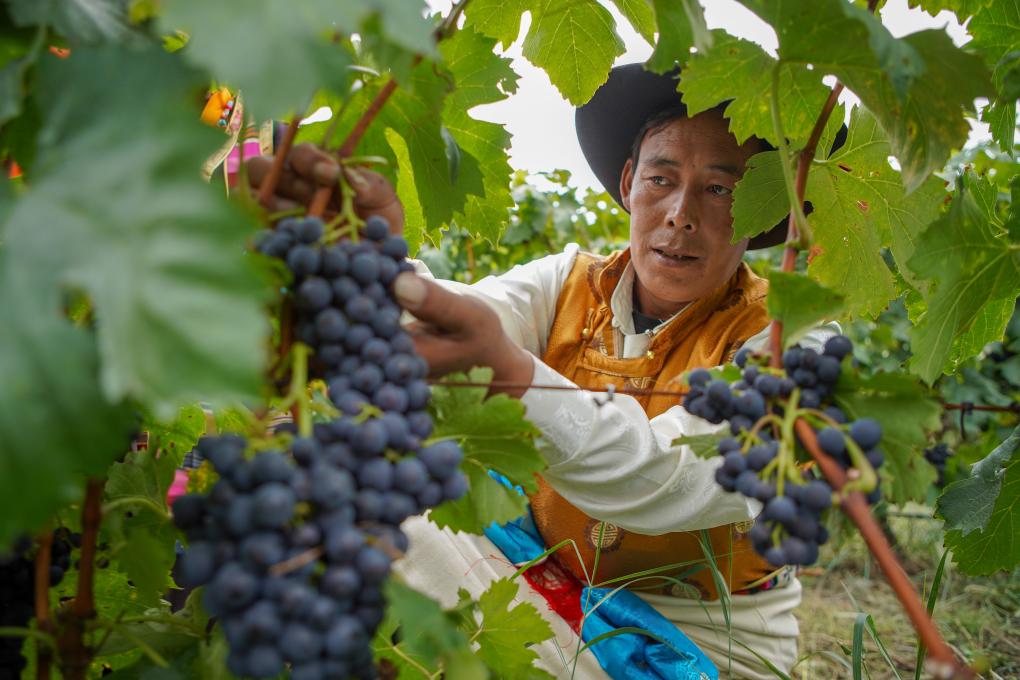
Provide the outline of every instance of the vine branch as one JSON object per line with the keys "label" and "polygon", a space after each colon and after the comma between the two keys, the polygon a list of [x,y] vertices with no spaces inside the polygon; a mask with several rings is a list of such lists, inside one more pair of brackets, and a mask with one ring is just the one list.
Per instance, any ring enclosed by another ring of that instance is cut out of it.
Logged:
{"label": "vine branch", "polygon": [[258,201],[266,210],[270,209],[272,200],[281,177],[288,155],[296,137],[301,120],[300,116],[295,115],[290,122],[279,147],[274,156],[269,172],[259,187]]}

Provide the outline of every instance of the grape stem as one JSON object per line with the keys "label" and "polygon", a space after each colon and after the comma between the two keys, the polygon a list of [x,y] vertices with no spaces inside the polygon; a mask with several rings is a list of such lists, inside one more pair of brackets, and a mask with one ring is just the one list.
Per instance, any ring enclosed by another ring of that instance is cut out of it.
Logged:
{"label": "grape stem", "polygon": [[859,478],[847,482],[841,490],[845,493],[850,493],[857,491],[868,493],[875,489],[878,484],[877,474],[872,466],[855,441],[848,436],[844,436],[845,442],[849,456],[854,467],[860,474]]}
{"label": "grape stem", "polygon": [[313,431],[309,399],[307,391],[309,347],[303,343],[299,342],[293,344],[291,355],[291,383],[289,396],[292,401],[291,411],[300,436],[305,437],[310,437]]}
{"label": "grape stem", "polygon": [[269,571],[272,576],[281,576],[296,570],[316,560],[325,553],[323,546],[316,546],[284,561],[278,563],[272,566]]}
{"label": "grape stem", "polygon": [[140,496],[126,496],[116,499],[103,506],[101,515],[105,516],[110,514],[123,506],[138,505],[144,506],[151,510],[162,518],[169,519],[169,514],[166,509],[148,497]]}
{"label": "grape stem", "polygon": [[269,209],[272,204],[272,199],[281,178],[286,161],[297,134],[301,117],[296,115],[292,119],[275,154],[269,171],[259,188],[258,201],[264,208]]}

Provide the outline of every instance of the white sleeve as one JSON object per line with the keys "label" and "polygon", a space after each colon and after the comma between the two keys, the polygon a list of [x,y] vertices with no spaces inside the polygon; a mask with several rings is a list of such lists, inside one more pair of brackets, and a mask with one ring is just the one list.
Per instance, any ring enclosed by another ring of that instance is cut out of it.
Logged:
{"label": "white sleeve", "polygon": [[[566,499],[587,514],[641,534],[657,535],[669,532],[696,530],[754,518],[762,506],[756,501],[722,490],[714,480],[714,472],[721,458],[699,459],[688,446],[673,446],[671,442],[679,436],[714,432],[724,426],[712,425],[687,413],[680,405],[650,420],[639,403],[628,395],[617,395],[609,402],[605,395],[582,391],[546,390],[533,387],[521,397],[527,416],[543,434],[538,444],[549,465],[543,476]],[[574,385],[568,380],[536,359],[533,385]]]}
{"label": "white sleeve", "polygon": [[[514,342],[534,355],[542,356],[545,351],[550,331],[555,317],[557,301],[565,281],[575,261],[579,248],[578,244],[569,244],[563,252],[547,256],[523,265],[518,265],[502,275],[487,277],[471,285],[436,278],[436,282],[452,290],[478,298],[487,303],[498,315],[505,331]],[[416,262],[416,269],[420,274],[431,275],[423,263]]]}

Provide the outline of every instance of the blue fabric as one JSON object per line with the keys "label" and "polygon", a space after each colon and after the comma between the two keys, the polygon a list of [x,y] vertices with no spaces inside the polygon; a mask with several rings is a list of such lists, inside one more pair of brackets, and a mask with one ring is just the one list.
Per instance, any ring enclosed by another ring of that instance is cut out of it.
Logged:
{"label": "blue fabric", "polygon": [[[704,677],[718,680],[718,670],[703,652],[671,622],[634,593],[622,589],[615,592],[608,588],[585,587],[582,596],[582,611],[586,613],[581,634],[582,640],[586,643],[612,630],[629,627],[650,631],[660,639],[635,633],[623,633],[603,639],[590,647],[605,671],[615,680],[700,680]],[[547,550],[535,526],[529,511],[527,515],[503,525],[493,524],[485,530],[485,534],[516,566],[531,561]],[[514,488],[506,478],[490,471],[491,476],[510,488]]]}

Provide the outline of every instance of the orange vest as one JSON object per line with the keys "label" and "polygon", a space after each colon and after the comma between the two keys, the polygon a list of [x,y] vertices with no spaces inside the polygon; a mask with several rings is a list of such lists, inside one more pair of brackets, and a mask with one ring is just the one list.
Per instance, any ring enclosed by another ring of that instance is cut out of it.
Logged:
{"label": "orange vest", "polygon": [[[627,250],[604,258],[579,253],[558,300],[556,314],[543,361],[565,377],[585,388],[625,387],[642,389],[681,390],[681,374],[691,368],[727,364],[741,345],[769,323],[765,301],[768,283],[743,264],[729,281],[707,297],[692,304],[656,332],[644,356],[637,358],[617,358],[618,331],[613,327],[610,299],[630,258]],[[637,534],[590,517],[569,503],[540,477],[538,491],[530,498],[535,522],[547,546],[555,545],[568,538],[574,542],[558,550],[557,558],[583,582],[587,582],[585,568],[593,584],[622,585],[626,576],[671,565],[678,565],[656,573],[670,578],[643,579],[634,583],[632,589],[714,600],[719,594],[701,546],[702,532],[678,532],[655,536]],[[748,589],[769,579],[777,571],[755,553],[745,533],[752,523],[707,529],[716,565],[731,591]],[[671,395],[636,396],[650,418],[660,414],[679,402]],[[577,552],[585,562],[582,570]]]}

